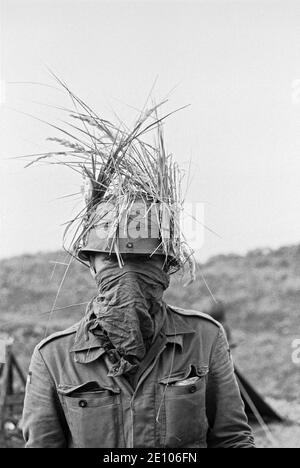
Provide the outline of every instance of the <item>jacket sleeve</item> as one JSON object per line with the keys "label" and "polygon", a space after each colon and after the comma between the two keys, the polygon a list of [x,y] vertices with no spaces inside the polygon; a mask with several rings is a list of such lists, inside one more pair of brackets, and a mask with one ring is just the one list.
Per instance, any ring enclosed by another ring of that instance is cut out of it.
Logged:
{"label": "jacket sleeve", "polygon": [[255,448],[253,435],[248,423],[243,403],[237,381],[234,372],[234,368],[228,343],[223,329],[220,329],[218,336],[213,349],[211,358],[207,389],[207,415],[209,424],[208,439],[208,448]]}
{"label": "jacket sleeve", "polygon": [[53,382],[43,359],[38,349],[36,347],[31,361],[29,375],[27,383],[22,422],[23,433],[26,445],[25,448],[64,448],[67,446],[65,425],[66,424],[57,393]]}

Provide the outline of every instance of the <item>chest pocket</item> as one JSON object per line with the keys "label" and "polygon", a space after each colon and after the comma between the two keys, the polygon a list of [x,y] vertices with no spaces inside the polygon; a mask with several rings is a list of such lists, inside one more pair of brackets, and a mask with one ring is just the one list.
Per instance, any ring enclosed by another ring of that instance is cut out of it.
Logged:
{"label": "chest pocket", "polygon": [[121,411],[120,406],[120,389],[111,387],[101,388],[97,382],[89,382],[76,386],[68,385],[59,385],[57,389],[66,417],[69,427],[74,448],[93,448],[122,447],[122,433],[120,429],[120,415]]}
{"label": "chest pocket", "polygon": [[208,426],[206,414],[206,379],[208,372],[208,367],[191,366],[184,370],[166,377],[160,381],[164,402],[164,410],[161,415],[161,443],[163,447],[199,447],[206,447],[206,437]]}

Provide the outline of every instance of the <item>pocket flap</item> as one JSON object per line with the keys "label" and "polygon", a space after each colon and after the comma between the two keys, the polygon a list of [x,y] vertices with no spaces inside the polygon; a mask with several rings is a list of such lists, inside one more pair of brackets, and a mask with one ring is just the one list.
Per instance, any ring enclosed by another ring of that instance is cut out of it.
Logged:
{"label": "pocket flap", "polygon": [[85,393],[96,394],[107,393],[108,391],[116,394],[120,393],[120,389],[113,387],[104,385],[100,385],[97,381],[91,381],[81,384],[77,385],[73,385],[63,384],[58,385],[57,390],[59,394],[67,396],[74,396]]}
{"label": "pocket flap", "polygon": [[208,374],[209,370],[208,366],[196,366],[191,364],[185,369],[169,375],[160,380],[160,383],[163,384],[168,385],[173,384],[176,382],[184,381],[192,378],[195,377],[201,378],[206,376]]}

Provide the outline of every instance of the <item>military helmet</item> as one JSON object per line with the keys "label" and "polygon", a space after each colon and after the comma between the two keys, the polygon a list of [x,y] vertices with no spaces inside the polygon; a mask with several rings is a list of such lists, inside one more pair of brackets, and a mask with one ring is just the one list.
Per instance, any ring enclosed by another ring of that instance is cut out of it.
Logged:
{"label": "military helmet", "polygon": [[[131,203],[129,209],[120,212],[120,206],[124,206],[124,196],[122,200],[105,202],[98,204],[90,218],[89,224],[86,234],[83,239],[82,244],[78,249],[77,254],[79,259],[85,262],[89,262],[90,255],[98,253],[130,254],[149,255],[161,255],[166,257],[168,262],[174,262],[175,256],[173,249],[173,243],[170,242],[172,221],[168,215],[168,211],[163,209],[162,203],[156,203],[140,198]],[[166,250],[166,243],[170,244]]]}
{"label": "military helmet", "polygon": [[116,254],[121,265],[121,254],[163,255],[169,265],[179,267],[189,264],[193,276],[194,266],[193,253],[184,238],[181,227],[180,216],[183,202],[181,188],[182,174],[171,153],[167,152],[164,140],[163,123],[174,112],[168,112],[162,117],[158,117],[159,110],[167,101],[144,107],[131,127],[119,121],[114,123],[98,115],[61,82],[75,104],[73,112],[69,116],[72,122],[66,122],[67,129],[55,127],[64,133],[65,138],[51,137],[47,139],[60,145],[59,151],[47,152],[36,158],[30,164],[41,161],[61,165],[83,175],[83,191],[85,206],[66,225],[63,242],[64,248],[82,262],[89,263],[91,254],[103,252]]}

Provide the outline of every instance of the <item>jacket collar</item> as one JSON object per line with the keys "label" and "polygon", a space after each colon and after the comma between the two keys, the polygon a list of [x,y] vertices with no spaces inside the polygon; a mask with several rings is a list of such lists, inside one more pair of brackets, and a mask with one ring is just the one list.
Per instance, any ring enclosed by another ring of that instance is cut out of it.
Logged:
{"label": "jacket collar", "polygon": [[188,325],[188,321],[184,317],[177,313],[175,309],[167,305],[166,310],[167,308],[166,321],[163,330],[166,336],[168,343],[173,343],[179,345],[183,350],[183,339],[185,334],[195,333],[195,331],[192,327]]}
{"label": "jacket collar", "polygon": [[71,349],[70,351],[73,352],[79,352],[91,350],[91,349],[102,348],[102,344],[101,341],[98,336],[88,332],[87,337],[86,335],[81,324],[77,332],[74,340],[74,344]]}
{"label": "jacket collar", "polygon": [[167,305],[166,308],[167,311],[166,316],[166,321],[163,329],[166,335],[167,336],[171,336],[182,335],[190,333],[195,333],[195,331],[188,322],[185,316],[179,314],[176,308]]}
{"label": "jacket collar", "polygon": [[[83,320],[79,325],[77,332],[75,336],[74,344],[71,349],[70,352],[75,354],[74,358],[76,362],[85,363],[91,362],[97,359],[102,355],[105,354],[105,350],[103,349],[101,340],[98,336],[91,333],[86,337],[83,327]],[[166,320],[162,330],[167,338],[167,342],[177,344],[183,347],[183,335],[191,333],[195,333],[195,331],[188,323],[185,317],[176,312],[176,308],[166,306]]]}
{"label": "jacket collar", "polygon": [[99,337],[93,334],[88,332],[86,336],[84,328],[84,320],[82,320],[79,325],[77,332],[75,336],[74,343],[71,349],[70,348],[70,353],[74,353],[74,361],[81,363],[88,363],[94,361],[106,352],[102,346],[102,343]]}

